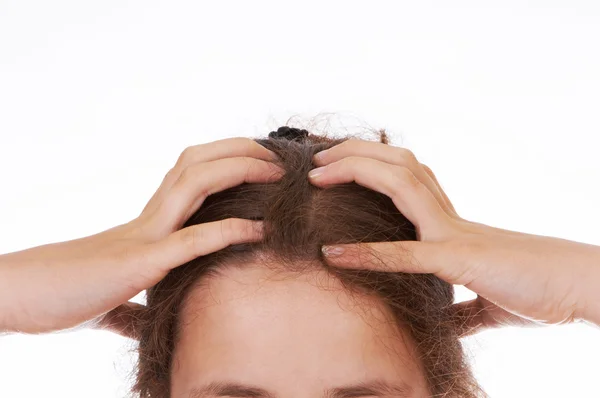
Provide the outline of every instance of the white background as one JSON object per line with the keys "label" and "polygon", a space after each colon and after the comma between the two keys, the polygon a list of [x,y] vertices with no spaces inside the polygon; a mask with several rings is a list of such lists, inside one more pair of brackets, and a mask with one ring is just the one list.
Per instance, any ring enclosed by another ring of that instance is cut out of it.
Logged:
{"label": "white background", "polygon": [[[600,5],[593,1],[436,1],[217,1],[1,1],[0,9],[0,253],[89,235],[135,218],[185,147],[227,137],[264,135],[297,114],[301,122],[322,114],[338,131],[363,126],[388,129],[396,145],[406,146],[433,169],[462,217],[507,229],[599,244],[600,162],[598,145],[600,128]],[[505,329],[485,332],[466,341],[478,379],[492,397],[600,397],[600,330],[580,324],[536,329]],[[8,336],[0,339],[0,397],[121,397],[127,394],[131,341],[103,331],[80,331],[39,336]],[[472,297],[459,289],[460,299]]]}

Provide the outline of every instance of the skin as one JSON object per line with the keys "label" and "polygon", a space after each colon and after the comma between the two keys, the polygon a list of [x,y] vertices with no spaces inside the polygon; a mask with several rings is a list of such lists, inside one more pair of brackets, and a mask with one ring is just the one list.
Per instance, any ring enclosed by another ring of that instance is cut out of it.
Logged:
{"label": "skin", "polygon": [[[332,184],[354,182],[389,196],[400,210],[416,227],[418,240],[405,242],[379,242],[345,246],[346,252],[329,260],[332,266],[377,269],[395,272],[431,272],[449,283],[463,285],[478,294],[476,299],[455,305],[456,311],[463,315],[464,335],[494,327],[509,325],[522,326],[569,323],[583,321],[600,326],[600,247],[557,238],[515,232],[465,220],[458,215],[430,168],[419,162],[410,150],[374,142],[351,139],[315,155],[313,162],[321,171],[317,177],[307,176],[310,182],[323,189]],[[135,339],[139,336],[136,323],[141,306],[128,300],[161,280],[170,270],[195,258],[237,243],[262,240],[262,222],[234,218],[180,229],[185,220],[199,208],[209,194],[246,182],[275,182],[283,175],[276,155],[249,138],[235,137],[186,148],[139,216],[129,222],[88,237],[44,245],[0,256],[0,333],[45,333],[64,329],[90,327],[110,330]],[[369,245],[386,263],[372,261],[360,248]]]}
{"label": "skin", "polygon": [[227,381],[266,390],[274,397],[299,398],[332,396],[332,389],[376,380],[407,385],[407,393],[361,390],[352,397],[430,397],[421,364],[416,358],[414,343],[394,320],[391,313],[378,298],[352,295],[345,291],[337,280],[322,270],[292,274],[287,271],[277,271],[257,263],[232,264],[223,268],[220,275],[204,278],[190,293],[181,312],[180,340],[176,342],[171,382],[172,398],[256,397],[248,392],[191,391],[210,384]]}

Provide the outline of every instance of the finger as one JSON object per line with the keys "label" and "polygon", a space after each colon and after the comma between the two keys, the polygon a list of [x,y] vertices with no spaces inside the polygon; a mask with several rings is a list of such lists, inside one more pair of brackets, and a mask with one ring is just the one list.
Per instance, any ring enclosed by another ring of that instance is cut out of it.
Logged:
{"label": "finger", "polygon": [[350,156],[364,157],[378,160],[387,163],[408,168],[415,176],[420,181],[430,190],[444,211],[450,212],[448,205],[438,186],[417,159],[413,152],[405,148],[388,145],[377,142],[355,139],[349,139],[329,149],[320,152],[315,155],[314,162],[317,166],[324,166]]}
{"label": "finger", "polygon": [[510,312],[478,295],[477,298],[470,300],[454,304],[452,307],[453,317],[461,334],[461,337],[472,335],[488,329],[510,326],[525,327],[536,327],[540,325],[530,320],[521,317]]}
{"label": "finger", "polygon": [[234,157],[250,157],[267,161],[273,161],[278,159],[275,153],[267,149],[252,139],[244,137],[234,137],[203,144],[188,147],[182,152],[173,168],[167,173],[158,189],[145,207],[144,211],[152,211],[161,203],[164,196],[178,179],[183,171],[190,166],[197,163],[208,162],[220,159]]}
{"label": "finger", "polygon": [[195,164],[185,169],[163,200],[156,212],[151,218],[160,238],[167,234],[180,228],[194,212],[198,210],[205,199],[211,194],[245,183],[268,183],[280,179],[283,175],[283,170],[273,163],[248,157],[236,157]]}
{"label": "finger", "polygon": [[484,309],[482,308],[481,303],[477,298],[472,300],[466,301],[454,304],[451,308],[452,316],[452,320],[456,327],[460,337],[467,337],[478,333],[490,327],[484,323],[483,318]]}
{"label": "finger", "polygon": [[431,178],[436,185],[438,189],[446,204],[446,208],[451,210],[451,211],[455,217],[460,217],[457,213],[453,205],[440,184],[432,170],[426,165],[422,163],[421,164],[421,165],[425,171]]}
{"label": "finger", "polygon": [[[353,182],[389,196],[401,213],[415,225],[420,240],[436,240],[447,236],[447,228],[450,217],[442,208],[440,204],[429,189],[406,167],[394,165],[370,158],[349,156],[318,169],[313,169],[309,175],[312,183],[322,187],[332,184]],[[322,172],[316,176],[310,174],[316,171]],[[423,239],[423,234],[427,232],[427,239]]]}
{"label": "finger", "polygon": [[159,270],[164,274],[170,270],[201,256],[220,250],[230,245],[248,242],[256,242],[262,240],[264,235],[262,221],[254,221],[238,218],[229,218],[222,220],[190,226],[175,232],[164,238],[147,246],[143,256],[145,262],[144,266]]}
{"label": "finger", "polygon": [[122,336],[138,340],[140,339],[139,321],[143,312],[146,308],[145,306],[134,302],[128,302],[115,308],[104,315],[94,327],[98,329],[108,330]]}
{"label": "finger", "polygon": [[367,269],[385,272],[430,273],[438,274],[446,256],[445,252],[441,251],[438,243],[432,242],[408,241],[395,241],[393,242],[377,242],[350,244],[337,244],[333,246],[323,246],[322,250],[326,261],[331,265],[342,268]]}
{"label": "finger", "polygon": [[184,150],[177,161],[176,166],[182,170],[194,163],[205,162],[231,157],[236,157],[243,156],[270,161],[278,160],[276,154],[258,143],[253,139],[245,137],[236,137],[232,138],[228,138],[189,147]]}
{"label": "finger", "polygon": [[139,216],[153,212],[156,208],[161,202],[164,195],[168,190],[173,183],[177,178],[173,175],[179,171],[172,167],[167,173],[163,179],[160,186],[155,192],[147,203]]}

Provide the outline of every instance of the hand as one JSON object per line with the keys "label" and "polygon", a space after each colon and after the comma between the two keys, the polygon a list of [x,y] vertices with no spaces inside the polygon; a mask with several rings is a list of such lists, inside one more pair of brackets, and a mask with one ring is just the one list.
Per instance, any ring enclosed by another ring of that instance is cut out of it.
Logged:
{"label": "hand", "polygon": [[14,331],[28,333],[41,333],[70,328],[92,327],[109,329],[129,337],[136,338],[135,315],[144,306],[128,301],[137,294],[159,282],[170,270],[195,258],[221,249],[231,244],[260,240],[262,236],[262,222],[233,218],[179,229],[210,194],[247,182],[271,182],[283,175],[282,169],[269,161],[275,159],[275,154],[248,138],[232,138],[187,148],[179,158],[175,166],[168,172],[161,185],[137,218],[127,223],[89,237],[41,246],[0,256],[0,331]]}
{"label": "hand", "polygon": [[[353,268],[366,268],[394,272],[432,273],[449,283],[463,285],[478,294],[476,299],[453,305],[458,316],[463,336],[488,328],[509,325],[563,324],[583,319],[592,320],[592,312],[598,313],[598,294],[595,286],[600,280],[600,247],[561,239],[509,231],[465,220],[459,216],[431,170],[419,162],[413,153],[406,149],[373,142],[351,139],[316,155],[314,161],[316,165],[324,167],[322,174],[310,181],[321,188],[331,184],[354,182],[389,196],[398,208],[416,227],[418,241],[381,242],[340,245],[344,253],[325,256],[328,262],[335,266]],[[593,302],[597,306],[593,309],[585,307]]]}

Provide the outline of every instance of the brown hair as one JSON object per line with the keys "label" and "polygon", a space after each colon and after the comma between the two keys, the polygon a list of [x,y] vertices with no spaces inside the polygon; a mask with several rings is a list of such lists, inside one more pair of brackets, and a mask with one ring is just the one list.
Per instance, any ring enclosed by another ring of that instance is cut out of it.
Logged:
{"label": "brown hair", "polygon": [[[234,258],[241,261],[255,259],[258,253],[268,253],[270,259],[283,265],[284,269],[300,271],[307,265],[324,268],[339,279],[348,290],[365,292],[376,295],[390,308],[398,322],[406,328],[415,342],[432,396],[455,397],[481,397],[486,395],[474,379],[462,347],[454,313],[450,309],[454,297],[453,286],[430,274],[389,273],[363,270],[340,269],[329,266],[323,259],[320,247],[325,244],[382,241],[416,240],[415,226],[399,212],[389,197],[354,183],[339,184],[322,189],[310,184],[307,172],[316,166],[311,162],[314,154],[354,137],[335,138],[309,134],[290,139],[275,136],[255,141],[278,154],[285,174],[278,182],[266,184],[244,184],[213,194],[207,198],[198,211],[189,218],[184,227],[233,217],[264,221],[265,233],[263,241],[233,245],[214,253],[198,258],[172,270],[165,278],[147,291],[147,309],[141,319],[141,335],[132,393],[142,398],[166,398],[170,396],[170,377],[173,351],[178,337],[178,314],[191,287],[204,276],[212,273],[220,265]],[[378,132],[380,143],[388,144],[387,134],[382,130]]]}

